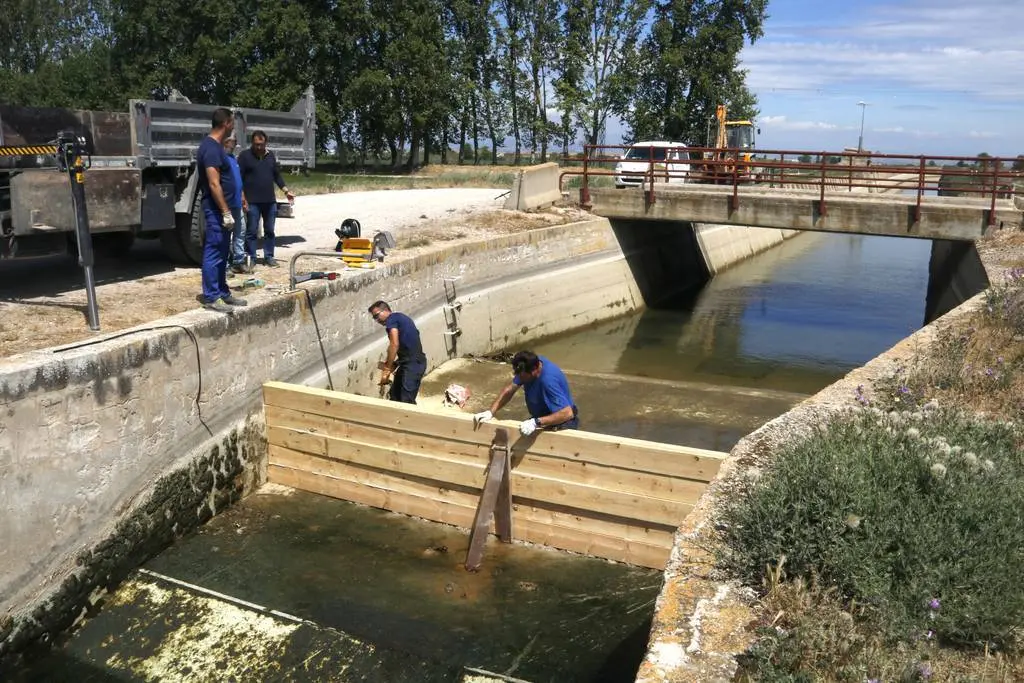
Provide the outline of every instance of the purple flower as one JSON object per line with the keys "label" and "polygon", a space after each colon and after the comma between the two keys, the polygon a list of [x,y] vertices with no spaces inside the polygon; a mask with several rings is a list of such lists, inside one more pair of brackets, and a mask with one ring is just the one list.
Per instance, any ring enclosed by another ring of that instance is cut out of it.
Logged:
{"label": "purple flower", "polygon": [[941,608],[941,601],[937,598],[931,598],[928,602],[929,609],[937,611]]}
{"label": "purple flower", "polygon": [[921,662],[918,667],[918,671],[921,678],[926,680],[931,678],[933,671],[930,665],[926,662]]}
{"label": "purple flower", "polygon": [[991,377],[995,374],[992,368],[986,368],[985,373],[986,376]]}

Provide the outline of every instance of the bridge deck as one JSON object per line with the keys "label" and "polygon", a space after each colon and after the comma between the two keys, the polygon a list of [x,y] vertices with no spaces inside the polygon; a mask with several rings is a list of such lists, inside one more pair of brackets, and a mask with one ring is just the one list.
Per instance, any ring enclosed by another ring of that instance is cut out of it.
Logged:
{"label": "bridge deck", "polygon": [[823,198],[820,188],[806,190],[765,186],[656,185],[653,194],[645,189],[589,189],[589,204],[593,213],[613,219],[633,219],[714,223],[760,227],[955,240],[974,240],[1006,224],[1020,224],[1021,214],[1010,200],[996,199],[994,213],[991,198],[940,197],[918,197],[890,193],[879,195],[847,190],[841,187],[826,187]]}

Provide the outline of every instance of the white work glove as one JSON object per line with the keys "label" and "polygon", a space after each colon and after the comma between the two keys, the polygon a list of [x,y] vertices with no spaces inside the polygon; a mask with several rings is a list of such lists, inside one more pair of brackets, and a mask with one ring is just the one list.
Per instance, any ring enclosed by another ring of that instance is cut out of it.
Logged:
{"label": "white work glove", "polygon": [[234,218],[230,212],[226,212],[222,215],[223,221],[223,227],[227,229],[233,228],[235,226],[235,222]]}
{"label": "white work glove", "polygon": [[536,419],[532,418],[520,423],[519,427],[520,431],[523,436],[529,436],[537,429],[538,425]]}
{"label": "white work glove", "polygon": [[490,410],[487,410],[474,414],[473,418],[475,426],[487,421],[493,419],[493,414]]}

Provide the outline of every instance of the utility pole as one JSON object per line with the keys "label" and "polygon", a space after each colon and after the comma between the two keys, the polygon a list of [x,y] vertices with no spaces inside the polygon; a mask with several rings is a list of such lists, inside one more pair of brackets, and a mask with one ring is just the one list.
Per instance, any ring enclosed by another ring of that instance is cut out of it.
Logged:
{"label": "utility pole", "polygon": [[862,112],[860,129],[860,133],[858,143],[858,152],[863,152],[863,142],[864,124],[866,108],[870,104],[864,101],[860,101],[856,104],[862,108]]}

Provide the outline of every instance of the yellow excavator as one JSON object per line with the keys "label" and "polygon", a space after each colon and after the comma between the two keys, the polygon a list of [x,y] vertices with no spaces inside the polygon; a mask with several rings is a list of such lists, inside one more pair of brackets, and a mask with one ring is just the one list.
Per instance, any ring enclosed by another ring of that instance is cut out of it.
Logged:
{"label": "yellow excavator", "polygon": [[[695,181],[714,184],[731,183],[734,171],[733,164],[724,162],[732,161],[739,157],[741,161],[749,163],[753,157],[753,151],[755,147],[755,124],[749,120],[727,121],[727,106],[721,104],[716,107],[717,132],[714,143],[709,151],[704,152],[704,160],[718,163],[706,163],[701,165]],[[750,165],[744,164],[739,167],[738,172],[740,182],[752,182],[753,173]]]}

